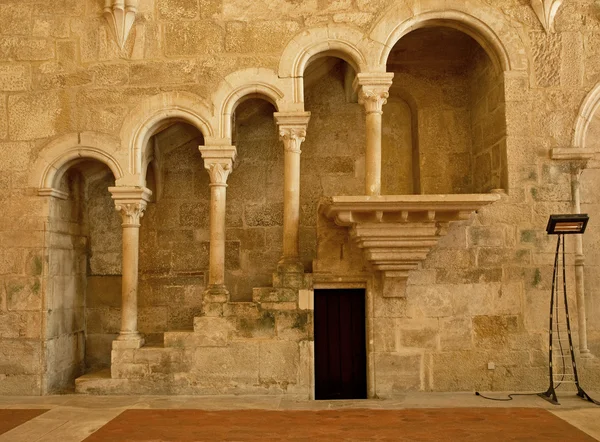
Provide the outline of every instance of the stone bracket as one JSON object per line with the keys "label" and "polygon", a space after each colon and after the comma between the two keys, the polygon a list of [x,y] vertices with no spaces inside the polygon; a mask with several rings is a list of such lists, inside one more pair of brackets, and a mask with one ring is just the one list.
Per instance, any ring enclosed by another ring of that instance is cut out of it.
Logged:
{"label": "stone bracket", "polygon": [[133,25],[138,8],[138,0],[105,0],[104,10],[103,14],[107,21],[114,37],[120,49],[123,49]]}
{"label": "stone bracket", "polygon": [[563,0],[531,0],[531,5],[533,9],[541,23],[547,33],[554,32],[554,20],[559,9],[562,4]]}
{"label": "stone bracket", "polygon": [[501,199],[499,194],[464,194],[459,195],[347,196],[332,197],[320,206],[320,211],[327,217],[334,220],[337,225],[350,227],[350,236],[363,250],[364,256],[372,268],[382,274],[384,296],[391,297],[404,296],[406,282],[410,271],[418,269],[430,251],[437,243],[440,237],[446,234],[448,222],[467,219],[471,212]]}

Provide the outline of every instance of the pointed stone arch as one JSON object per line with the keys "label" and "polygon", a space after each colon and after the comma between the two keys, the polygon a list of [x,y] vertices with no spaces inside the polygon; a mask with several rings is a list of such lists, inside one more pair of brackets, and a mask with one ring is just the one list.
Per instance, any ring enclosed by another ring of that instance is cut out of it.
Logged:
{"label": "pointed stone arch", "polygon": [[416,29],[427,26],[438,25],[449,27],[459,30],[471,36],[484,48],[490,57],[502,71],[528,71],[530,63],[525,43],[527,36],[515,23],[509,22],[501,12],[476,0],[448,0],[442,3],[435,0],[409,0],[396,4],[383,13],[381,18],[374,27],[369,35],[372,40],[381,43],[381,49],[372,63],[384,69],[389,55],[393,47],[403,36]]}
{"label": "pointed stone arch", "polygon": [[597,83],[593,89],[591,90],[583,101],[576,120],[572,144],[572,147],[577,148],[587,148],[587,136],[590,124],[595,117],[596,113],[600,111],[600,83]]}
{"label": "pointed stone arch", "polygon": [[123,185],[144,185],[146,168],[153,157],[148,147],[148,142],[150,138],[161,126],[170,121],[183,121],[197,128],[203,135],[205,139],[214,138],[215,119],[209,106],[200,97],[187,92],[176,91],[159,94],[143,101],[129,114],[121,128],[121,134],[122,146],[128,153],[129,160],[127,182]]}
{"label": "pointed stone arch", "polygon": [[293,98],[295,102],[304,102],[303,79],[304,71],[311,60],[324,56],[334,56],[347,62],[357,73],[373,71],[369,66],[369,54],[380,49],[378,44],[368,40],[366,36],[359,30],[347,26],[337,25],[308,29],[297,35],[289,42],[283,52],[279,66],[279,77],[293,79]]}
{"label": "pointed stone arch", "polygon": [[30,174],[29,181],[31,186],[38,189],[39,195],[52,196],[63,198],[67,196],[58,189],[58,182],[66,171],[75,164],[87,159],[96,160],[106,165],[111,171],[116,181],[122,180],[126,174],[127,154],[120,149],[120,139],[110,135],[93,132],[84,132],[82,133],[71,133],[57,138],[49,143],[41,150]]}
{"label": "pointed stone arch", "polygon": [[218,131],[217,136],[222,139],[228,139],[230,144],[232,136],[232,116],[237,106],[246,99],[257,97],[263,98],[273,104],[277,111],[293,110],[294,105],[289,98],[291,94],[290,81],[278,77],[272,70],[251,68],[235,72],[226,76],[212,97],[218,119]]}

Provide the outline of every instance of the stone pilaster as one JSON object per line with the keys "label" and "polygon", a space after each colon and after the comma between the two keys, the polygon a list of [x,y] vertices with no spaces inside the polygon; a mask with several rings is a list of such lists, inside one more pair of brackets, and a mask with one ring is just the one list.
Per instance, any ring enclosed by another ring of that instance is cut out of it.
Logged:
{"label": "stone pilaster", "polygon": [[[208,287],[205,293],[205,315],[212,314],[219,314],[220,310],[218,306],[228,301],[229,293],[225,285],[225,234],[226,197],[227,179],[232,170],[233,162],[236,158],[237,152],[235,146],[219,146],[215,147],[202,146],[198,147],[204,160],[204,165],[210,176],[211,197],[210,214],[210,239],[209,276]],[[216,304],[215,309],[210,308],[212,304]]]}
{"label": "stone pilaster", "polygon": [[113,344],[113,348],[140,348],[144,342],[143,337],[139,334],[137,326],[138,308],[137,304],[138,290],[139,244],[139,235],[140,221],[151,195],[151,191],[144,187],[109,187],[117,210],[122,215],[123,241],[122,274],[122,297],[121,330],[117,339]]}
{"label": "stone pilaster", "polygon": [[365,195],[380,195],[381,191],[381,166],[382,158],[381,154],[382,126],[382,107],[386,103],[389,96],[389,88],[392,83],[393,73],[358,73],[354,83],[354,87],[358,94],[359,103],[365,107],[366,115],[366,141],[365,164]]}
{"label": "stone pilaster", "polygon": [[278,265],[278,272],[284,272],[303,273],[303,267],[299,255],[299,229],[300,207],[300,165],[301,143],[305,140],[307,127],[310,117],[310,112],[290,112],[288,113],[275,113],[274,115],[278,128],[279,135],[284,147],[284,209],[283,242],[283,255]]}

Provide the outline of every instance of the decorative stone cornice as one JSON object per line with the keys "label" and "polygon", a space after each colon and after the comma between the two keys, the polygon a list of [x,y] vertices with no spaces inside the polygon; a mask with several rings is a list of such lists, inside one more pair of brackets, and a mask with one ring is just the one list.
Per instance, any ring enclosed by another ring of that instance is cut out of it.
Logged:
{"label": "decorative stone cornice", "polygon": [[204,165],[210,176],[211,186],[226,186],[227,179],[232,170],[233,164],[237,155],[237,151],[235,146],[199,146],[199,149],[202,155],[204,161]]}
{"label": "decorative stone cornice", "polygon": [[109,187],[109,190],[115,203],[116,210],[122,214],[122,227],[140,227],[140,219],[141,219],[152,194],[150,190],[144,187]]}
{"label": "decorative stone cornice", "polygon": [[445,232],[449,222],[467,219],[472,212],[501,198],[500,194],[463,194],[457,195],[347,196],[332,197],[319,208],[326,217],[334,220],[337,225],[350,227],[350,236],[364,252],[365,258],[375,270],[382,272],[384,296],[403,296],[406,282],[410,271],[419,268],[420,264]]}
{"label": "decorative stone cornice", "polygon": [[386,103],[389,96],[389,89],[392,84],[394,73],[358,73],[353,83],[353,87],[358,95],[358,100],[359,104],[364,105],[367,113],[382,113],[382,107]]}
{"label": "decorative stone cornice", "polygon": [[274,116],[278,129],[280,140],[283,142],[285,151],[301,154],[300,145],[305,139],[306,136],[308,123],[310,119],[310,112],[291,112],[283,113],[275,112]]}
{"label": "decorative stone cornice", "polygon": [[583,148],[555,148],[551,150],[551,158],[554,160],[578,161],[582,161],[586,162],[594,157],[597,152],[591,149]]}
{"label": "decorative stone cornice", "polygon": [[138,4],[139,0],[105,0],[105,3],[103,15],[107,20],[112,33],[119,47],[123,49],[133,25],[138,8]]}
{"label": "decorative stone cornice", "polygon": [[542,25],[547,33],[554,32],[554,20],[557,13],[563,1],[564,0],[531,0],[531,5],[533,9],[540,21]]}

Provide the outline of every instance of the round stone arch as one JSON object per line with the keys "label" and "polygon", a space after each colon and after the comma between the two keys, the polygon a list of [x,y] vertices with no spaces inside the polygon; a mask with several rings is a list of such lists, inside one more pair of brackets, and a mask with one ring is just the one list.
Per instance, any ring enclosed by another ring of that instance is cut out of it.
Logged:
{"label": "round stone arch", "polygon": [[476,0],[447,0],[442,3],[438,0],[408,0],[394,5],[382,14],[382,18],[378,21],[368,36],[376,42],[381,43],[381,49],[370,63],[385,71],[387,59],[394,45],[405,35],[414,30],[419,28],[438,25],[453,28],[463,32],[475,39],[486,51],[492,60],[501,71],[529,71],[529,58],[525,43],[527,35],[513,23],[508,21],[502,13]]}
{"label": "round stone arch", "polygon": [[587,148],[587,137],[590,125],[593,120],[596,119],[600,120],[600,82],[593,87],[584,100],[578,114],[575,126],[572,144],[573,148]]}
{"label": "round stone arch", "polygon": [[141,102],[127,117],[121,129],[121,138],[124,148],[128,153],[129,159],[127,181],[122,185],[134,186],[145,185],[145,178],[146,170],[152,158],[151,152],[148,148],[148,140],[164,125],[173,121],[180,121],[190,124],[198,129],[203,135],[205,140],[215,137],[215,119],[209,107],[203,102],[201,98],[191,93],[175,91],[161,94],[151,97]]}
{"label": "round stone arch", "polygon": [[29,181],[31,186],[38,189],[38,193],[45,196],[66,197],[58,188],[59,182],[65,172],[76,163],[89,159],[96,160],[106,165],[112,172],[116,182],[122,181],[126,174],[127,154],[120,149],[120,140],[114,136],[93,132],[83,132],[64,135],[50,142],[41,150],[30,174]]}
{"label": "round stone arch", "polygon": [[345,60],[357,73],[373,71],[369,65],[369,53],[376,53],[382,49],[379,44],[369,41],[365,35],[357,29],[340,25],[331,26],[308,29],[297,35],[289,42],[283,52],[279,66],[279,77],[293,79],[293,101],[299,103],[304,101],[303,78],[304,72],[309,62],[317,58],[328,56],[332,56]]}
{"label": "round stone arch", "polygon": [[217,136],[231,144],[232,134],[232,116],[237,106],[244,101],[253,98],[262,98],[274,105],[278,112],[296,110],[293,101],[289,99],[291,93],[290,80],[281,79],[272,70],[260,68],[250,68],[235,72],[226,76],[212,97],[218,119],[218,131]]}

